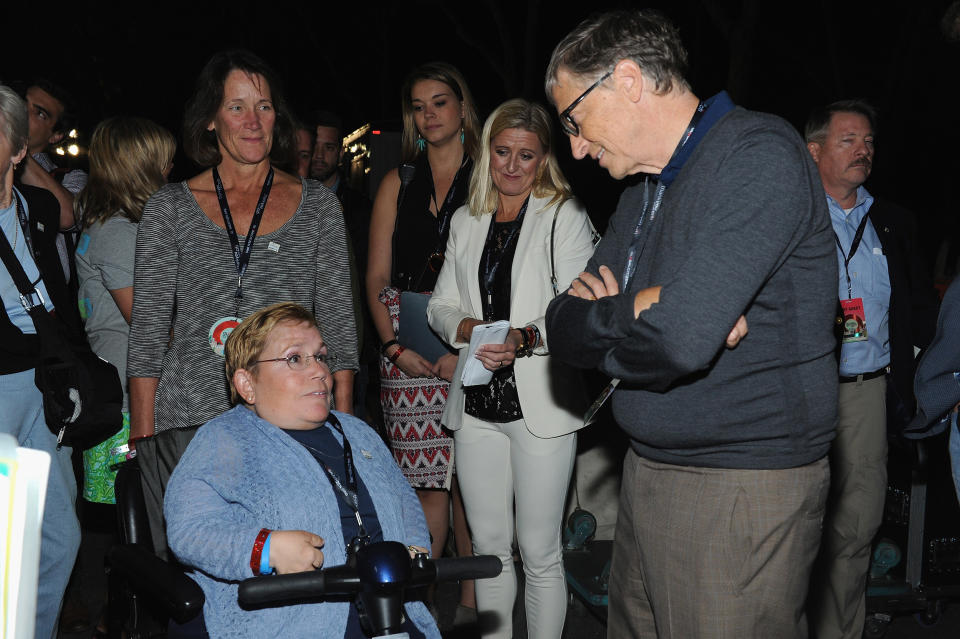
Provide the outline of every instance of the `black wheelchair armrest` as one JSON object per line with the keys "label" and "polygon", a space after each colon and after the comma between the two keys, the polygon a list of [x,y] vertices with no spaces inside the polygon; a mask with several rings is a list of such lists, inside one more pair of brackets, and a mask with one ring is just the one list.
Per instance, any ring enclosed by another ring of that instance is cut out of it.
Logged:
{"label": "black wheelchair armrest", "polygon": [[197,584],[183,572],[182,567],[165,562],[152,553],[149,549],[137,544],[122,544],[114,547],[110,552],[111,570],[119,573],[121,577],[127,581],[134,590],[160,606],[170,617],[180,624],[185,623],[200,614],[205,600],[203,592]]}

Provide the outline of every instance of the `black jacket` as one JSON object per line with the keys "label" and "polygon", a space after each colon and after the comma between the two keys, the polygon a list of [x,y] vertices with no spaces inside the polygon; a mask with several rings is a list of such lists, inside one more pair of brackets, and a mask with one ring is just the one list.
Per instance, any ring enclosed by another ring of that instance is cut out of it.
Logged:
{"label": "black jacket", "polygon": [[[56,245],[56,239],[59,227],[60,207],[55,197],[47,190],[25,185],[16,185],[29,208],[29,225],[35,259],[48,293],[55,308],[55,315],[72,337],[81,337],[82,327],[76,295],[72,293],[65,280]],[[35,367],[39,350],[38,337],[33,334],[24,335],[10,320],[5,310],[4,304],[0,304],[0,374],[15,373]]]}
{"label": "black jacket", "polygon": [[938,308],[938,298],[930,275],[919,250],[918,234],[914,217],[909,211],[891,202],[876,197],[870,209],[871,221],[879,237],[887,261],[891,292],[889,312],[890,362],[894,387],[910,417],[914,411],[913,383],[916,365],[913,346],[924,349],[929,345],[935,333]]}

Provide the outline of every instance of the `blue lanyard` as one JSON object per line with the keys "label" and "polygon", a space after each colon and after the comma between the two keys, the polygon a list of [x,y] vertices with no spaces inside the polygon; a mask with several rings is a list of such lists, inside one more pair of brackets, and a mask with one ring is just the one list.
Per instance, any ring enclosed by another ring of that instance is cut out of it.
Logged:
{"label": "blue lanyard", "polygon": [[[635,273],[637,261],[646,242],[641,242],[641,229],[648,213],[652,223],[661,204],[667,185],[654,176],[647,176],[644,182],[644,191],[641,212],[633,234],[633,238],[627,254],[627,258],[622,277],[622,285],[621,292],[626,292],[631,279]],[[681,150],[692,136],[698,124],[707,110],[705,103],[701,100],[685,132],[667,164],[665,169],[676,159]],[[652,197],[649,191],[651,181],[656,181],[657,185]]]}
{"label": "blue lanyard", "polygon": [[640,242],[640,232],[649,209],[650,217],[652,222],[661,203],[666,187],[662,182],[658,182],[656,189],[653,195],[653,206],[650,205],[650,182],[657,179],[648,175],[644,181],[644,189],[641,213],[634,231],[633,238],[628,253],[622,279],[622,291],[625,292],[636,269],[636,261],[638,257],[638,252],[642,252],[643,247]]}

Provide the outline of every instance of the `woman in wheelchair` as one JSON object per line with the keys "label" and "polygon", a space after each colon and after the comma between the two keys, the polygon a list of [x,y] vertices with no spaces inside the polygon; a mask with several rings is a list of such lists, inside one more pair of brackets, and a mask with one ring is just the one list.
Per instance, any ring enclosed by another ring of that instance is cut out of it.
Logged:
{"label": "woman in wheelchair", "polygon": [[[226,371],[234,407],[206,424],[191,442],[169,481],[164,506],[170,548],[182,564],[194,569],[192,575],[205,593],[204,620],[210,637],[364,637],[355,607],[347,601],[322,601],[250,610],[242,609],[237,600],[238,582],[255,575],[306,571],[347,562],[349,548],[384,540],[400,541],[413,551],[427,552],[430,538],[418,499],[377,434],[362,421],[342,413],[330,411],[330,371],[325,362],[327,350],[312,313],[293,303],[278,303],[253,313],[232,332],[225,345]],[[413,637],[441,637],[433,619],[422,602],[407,602],[403,629]]]}

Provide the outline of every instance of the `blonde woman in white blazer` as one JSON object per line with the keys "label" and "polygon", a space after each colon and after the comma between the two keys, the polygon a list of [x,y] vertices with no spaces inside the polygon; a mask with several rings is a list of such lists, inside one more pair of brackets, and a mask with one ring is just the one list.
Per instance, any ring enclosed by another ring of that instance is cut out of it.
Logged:
{"label": "blonde woman in white blazer", "polygon": [[551,360],[543,313],[554,294],[552,275],[560,282],[570,282],[581,272],[592,253],[593,229],[584,208],[570,196],[570,189],[551,152],[550,118],[544,107],[522,100],[511,100],[498,107],[485,122],[481,143],[481,155],[472,176],[469,200],[453,216],[444,264],[427,309],[430,326],[464,355],[475,325],[506,318],[512,326],[505,344],[480,347],[476,357],[495,374],[490,386],[464,388],[459,380],[467,357],[460,356],[443,417],[443,424],[454,433],[457,449],[456,466],[476,553],[499,555],[505,568],[499,577],[475,583],[483,637],[511,637],[516,584],[511,549],[516,511],[516,530],[526,578],[525,599],[528,637],[558,639],[562,631],[567,601],[561,554],[561,525],[564,503],[575,455],[576,430],[582,426],[583,392],[577,372]]}

